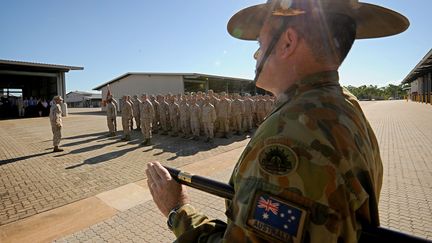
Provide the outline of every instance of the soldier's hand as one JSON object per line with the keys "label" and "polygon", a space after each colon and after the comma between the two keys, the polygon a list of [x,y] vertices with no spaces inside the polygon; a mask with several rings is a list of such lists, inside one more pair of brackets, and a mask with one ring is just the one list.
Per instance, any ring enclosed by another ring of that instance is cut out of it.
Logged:
{"label": "soldier's hand", "polygon": [[157,206],[164,216],[168,216],[169,213],[173,208],[189,203],[189,198],[187,194],[186,189],[183,185],[181,185],[174,180],[166,169],[158,162],[151,162],[147,164],[146,175],[147,173],[147,183],[154,201]]}

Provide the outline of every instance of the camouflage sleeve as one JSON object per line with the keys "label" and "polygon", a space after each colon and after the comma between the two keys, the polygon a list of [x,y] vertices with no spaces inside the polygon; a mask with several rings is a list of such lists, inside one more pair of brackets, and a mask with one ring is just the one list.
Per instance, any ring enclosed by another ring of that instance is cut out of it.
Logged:
{"label": "camouflage sleeve", "polygon": [[179,209],[178,213],[174,219],[173,226],[173,232],[177,238],[176,242],[219,242],[222,240],[224,233],[226,229],[226,224],[220,220],[211,220],[206,216],[198,212],[195,208],[190,205],[185,205]]}

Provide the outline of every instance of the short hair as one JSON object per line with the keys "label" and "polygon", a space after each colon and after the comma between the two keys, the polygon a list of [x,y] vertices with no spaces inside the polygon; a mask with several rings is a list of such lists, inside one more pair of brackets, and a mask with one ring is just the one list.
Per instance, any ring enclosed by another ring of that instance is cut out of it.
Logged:
{"label": "short hair", "polygon": [[[290,27],[296,30],[301,38],[303,38],[311,50],[317,62],[324,63],[328,63],[328,62],[340,64],[343,62],[352,46],[356,36],[356,23],[352,18],[346,15],[334,13],[327,13],[319,12],[316,14],[307,14],[294,17],[273,17],[287,22],[287,28]],[[283,24],[280,20],[278,24]]]}

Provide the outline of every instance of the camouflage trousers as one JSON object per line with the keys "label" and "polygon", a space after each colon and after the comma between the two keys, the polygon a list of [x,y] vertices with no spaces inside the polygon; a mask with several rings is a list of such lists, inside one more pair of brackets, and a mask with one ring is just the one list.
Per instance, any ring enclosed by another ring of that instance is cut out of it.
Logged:
{"label": "camouflage trousers", "polygon": [[129,136],[130,134],[130,118],[123,118],[122,116],[122,124],[124,135]]}
{"label": "camouflage trousers", "polygon": [[204,132],[206,137],[212,139],[214,138],[214,123],[210,122],[203,122],[204,128]]}
{"label": "camouflage trousers", "polygon": [[233,116],[233,120],[234,126],[233,127],[236,132],[242,132],[242,118],[241,114],[237,114],[239,115],[235,115]]}
{"label": "camouflage trousers", "polygon": [[168,130],[167,118],[164,116],[160,116],[160,121],[159,121],[162,128],[163,132],[167,132]]}
{"label": "camouflage trousers", "polygon": [[219,118],[219,131],[226,134],[230,132],[229,131],[230,119],[227,117],[223,117]]}
{"label": "camouflage trousers", "polygon": [[61,128],[63,127],[54,125],[52,126],[53,138],[53,146],[59,146],[61,139]]}
{"label": "camouflage trousers", "polygon": [[141,119],[141,131],[143,135],[144,139],[148,139],[152,138],[152,120],[146,119]]}
{"label": "camouflage trousers", "polygon": [[141,122],[140,119],[141,121],[140,116],[139,114],[135,114],[134,117],[136,125],[139,130]]}
{"label": "camouflage trousers", "polygon": [[249,131],[250,130],[253,128],[253,116],[251,115],[245,115],[243,118],[243,125],[244,129]]}
{"label": "camouflage trousers", "polygon": [[107,122],[108,128],[110,133],[114,133],[116,129],[115,130],[116,125],[116,121],[115,123],[116,118],[114,117],[107,117]]}
{"label": "camouflage trousers", "polygon": [[190,124],[191,128],[192,135],[197,136],[197,138],[200,134],[200,122],[198,120],[194,121],[196,120],[191,120]]}
{"label": "camouflage trousers", "polygon": [[187,119],[180,119],[180,124],[181,132],[185,135],[190,134],[190,121]]}

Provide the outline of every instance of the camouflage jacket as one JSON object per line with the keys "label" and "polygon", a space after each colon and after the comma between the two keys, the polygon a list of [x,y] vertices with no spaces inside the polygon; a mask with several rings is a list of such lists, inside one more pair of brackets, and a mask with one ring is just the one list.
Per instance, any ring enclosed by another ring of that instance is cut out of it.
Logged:
{"label": "camouflage jacket", "polygon": [[210,241],[243,242],[279,241],[290,242],[357,242],[362,224],[379,225],[377,202],[381,188],[383,169],[376,138],[355,97],[339,85],[337,71],[316,74],[296,83],[278,99],[273,110],[258,129],[241,156],[233,172],[230,183],[235,188],[235,195],[232,201],[226,201],[227,224],[217,220],[211,220],[188,205],[182,207],[174,220],[174,232],[180,242],[206,242]]}

